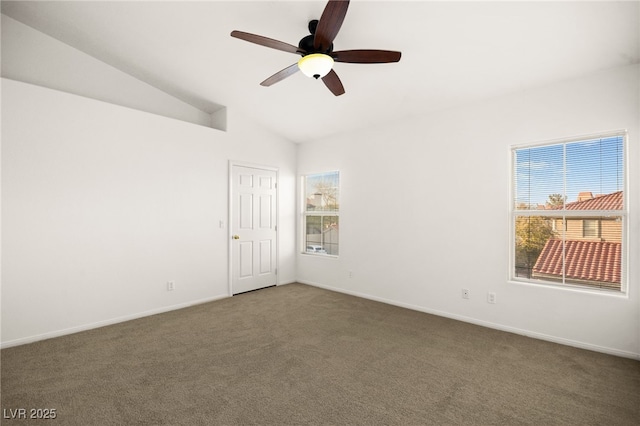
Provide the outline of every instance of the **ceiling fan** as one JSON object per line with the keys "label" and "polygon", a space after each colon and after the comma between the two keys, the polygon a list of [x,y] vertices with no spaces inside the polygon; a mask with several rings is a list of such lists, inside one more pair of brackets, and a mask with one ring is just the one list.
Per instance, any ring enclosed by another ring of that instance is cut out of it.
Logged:
{"label": "ceiling fan", "polygon": [[259,84],[263,86],[270,86],[290,76],[300,70],[309,77],[320,78],[335,96],[344,94],[345,90],[336,72],[332,69],[334,62],[359,63],[383,63],[398,62],[401,57],[401,52],[384,50],[374,50],[368,49],[333,51],[333,42],[343,23],[349,4],[349,0],[329,0],[319,20],[311,20],[308,27],[311,34],[301,39],[297,47],[287,43],[262,36],[240,31],[232,31],[230,36],[260,45],[283,51],[302,55],[301,59],[296,63],[276,73]]}

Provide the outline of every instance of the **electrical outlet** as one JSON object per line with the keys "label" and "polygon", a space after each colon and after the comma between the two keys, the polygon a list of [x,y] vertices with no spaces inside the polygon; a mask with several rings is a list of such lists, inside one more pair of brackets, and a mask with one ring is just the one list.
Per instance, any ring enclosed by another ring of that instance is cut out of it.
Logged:
{"label": "electrical outlet", "polygon": [[349,278],[353,278],[353,271],[349,271]]}
{"label": "electrical outlet", "polygon": [[462,292],[462,298],[465,299],[469,299],[470,297],[470,293],[468,289],[464,289],[463,287]]}
{"label": "electrical outlet", "polygon": [[168,281],[167,284],[167,291],[173,291],[175,288],[175,282],[173,281]]}
{"label": "electrical outlet", "polygon": [[488,292],[487,295],[487,302],[491,304],[495,304],[496,302],[496,293],[492,292]]}

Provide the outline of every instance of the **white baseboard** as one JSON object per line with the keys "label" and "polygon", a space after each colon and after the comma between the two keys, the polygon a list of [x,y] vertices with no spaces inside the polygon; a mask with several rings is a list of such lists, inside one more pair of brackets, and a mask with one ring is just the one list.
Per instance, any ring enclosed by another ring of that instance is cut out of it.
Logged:
{"label": "white baseboard", "polygon": [[430,309],[419,306],[378,297],[362,293],[302,280],[298,280],[299,283],[367,299],[404,308],[444,317],[469,323],[481,326],[537,339],[579,348],[622,357],[640,360],[640,354],[573,340],[551,335],[531,331],[480,320],[474,318],[453,314],[447,312]]}
{"label": "white baseboard", "polygon": [[48,339],[76,333],[119,323],[158,314],[185,308],[230,297],[228,294],[226,294],[212,297],[159,308],[129,315],[96,322],[54,331],[32,336],[21,338],[0,343],[0,348],[2,349],[26,344]]}

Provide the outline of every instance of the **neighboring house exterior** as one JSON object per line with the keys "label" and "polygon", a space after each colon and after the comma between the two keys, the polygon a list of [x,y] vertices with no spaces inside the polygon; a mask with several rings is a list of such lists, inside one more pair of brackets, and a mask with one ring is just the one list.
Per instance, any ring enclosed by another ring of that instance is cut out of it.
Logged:
{"label": "neighboring house exterior", "polygon": [[308,197],[306,201],[306,206],[307,210],[319,210],[323,208],[326,204],[323,198],[323,194],[319,192],[317,192]]}
{"label": "neighboring house exterior", "polygon": [[[562,281],[563,271],[567,283],[619,289],[621,281],[622,229],[622,223],[619,217],[594,217],[588,211],[603,210],[622,210],[623,192],[619,191],[610,194],[593,196],[591,192],[580,192],[577,201],[565,204],[565,209],[569,211],[585,211],[585,217],[573,216],[553,219],[553,229],[560,238],[552,238],[547,241],[533,267],[532,278]],[[563,253],[566,260],[563,266]]]}

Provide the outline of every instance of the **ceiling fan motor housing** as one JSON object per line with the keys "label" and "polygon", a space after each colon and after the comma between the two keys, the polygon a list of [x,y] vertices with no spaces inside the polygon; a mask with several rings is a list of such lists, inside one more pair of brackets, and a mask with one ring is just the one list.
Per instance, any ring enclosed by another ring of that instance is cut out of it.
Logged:
{"label": "ceiling fan motor housing", "polygon": [[316,50],[314,46],[315,31],[319,20],[313,20],[309,22],[308,28],[311,34],[304,37],[299,41],[298,47],[306,52],[303,56],[307,54],[318,53],[322,53],[327,54],[333,52],[333,43],[325,51]]}

